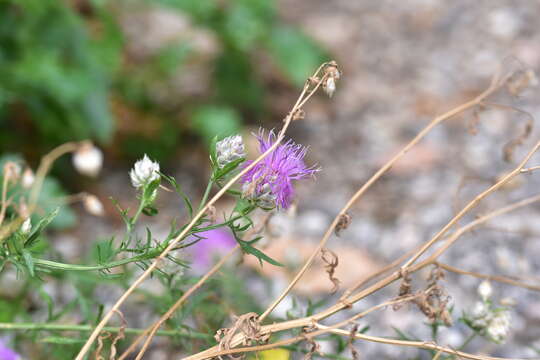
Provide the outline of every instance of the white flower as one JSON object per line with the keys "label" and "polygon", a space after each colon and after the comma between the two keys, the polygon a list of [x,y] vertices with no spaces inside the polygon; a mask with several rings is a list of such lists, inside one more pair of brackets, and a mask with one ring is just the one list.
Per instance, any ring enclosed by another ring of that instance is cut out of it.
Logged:
{"label": "white flower", "polygon": [[23,188],[27,189],[31,187],[33,185],[35,178],[35,176],[33,172],[30,168],[26,168],[24,172],[23,173],[21,183],[23,187]]}
{"label": "white flower", "polygon": [[25,234],[29,234],[32,228],[31,220],[29,216],[23,223],[20,228],[21,232]]}
{"label": "white flower", "polygon": [[226,138],[216,143],[216,153],[218,165],[221,168],[227,164],[238,159],[246,157],[243,141],[241,135],[234,135]]}
{"label": "white flower", "polygon": [[490,298],[493,292],[493,290],[490,282],[486,280],[485,280],[481,282],[477,290],[481,298],[485,301]]}
{"label": "white flower", "polygon": [[140,188],[160,178],[159,172],[160,168],[159,163],[151,161],[145,153],[143,158],[135,163],[133,168],[130,172],[130,176],[132,184],[135,188]]}
{"label": "white flower", "polygon": [[97,216],[102,216],[105,214],[103,205],[99,199],[94,195],[90,194],[88,194],[84,197],[83,204],[83,205],[86,211],[91,214]]}
{"label": "white flower", "polygon": [[493,340],[498,343],[504,342],[508,335],[510,330],[511,323],[511,319],[509,311],[505,309],[506,310],[497,311],[489,323],[486,329],[487,335]]}
{"label": "white flower", "polygon": [[73,164],[76,170],[81,174],[93,177],[97,176],[102,167],[103,159],[103,154],[100,149],[96,147],[90,142],[84,142],[74,154],[73,157]]}

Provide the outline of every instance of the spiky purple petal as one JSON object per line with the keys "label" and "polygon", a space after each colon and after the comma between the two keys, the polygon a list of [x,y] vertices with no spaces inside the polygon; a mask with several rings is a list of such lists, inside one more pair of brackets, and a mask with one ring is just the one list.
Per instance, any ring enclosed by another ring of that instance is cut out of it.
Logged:
{"label": "spiky purple petal", "polygon": [[[291,139],[277,146],[270,154],[257,164],[244,175],[241,180],[245,188],[253,193],[247,195],[253,198],[262,198],[266,201],[272,198],[275,202],[274,205],[284,209],[289,207],[294,196],[293,180],[298,180],[312,175],[320,169],[306,166],[303,160],[307,152],[307,148],[299,144],[295,144]],[[261,130],[256,136],[259,142],[260,152],[263,153],[269,149],[276,141],[276,137],[273,131],[270,131],[267,137],[264,136],[264,131]],[[250,165],[253,161],[247,161],[244,166]]]}

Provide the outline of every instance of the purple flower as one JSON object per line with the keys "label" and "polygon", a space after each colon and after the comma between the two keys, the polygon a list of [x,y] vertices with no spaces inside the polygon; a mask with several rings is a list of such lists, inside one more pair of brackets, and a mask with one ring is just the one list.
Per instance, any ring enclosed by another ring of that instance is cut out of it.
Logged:
{"label": "purple flower", "polygon": [[205,271],[209,269],[212,263],[213,257],[217,255],[223,255],[235,246],[237,243],[229,229],[224,227],[197,233],[197,238],[192,239],[202,238],[196,243],[188,248],[192,252],[193,260],[192,267],[197,271]]}
{"label": "purple flower", "polygon": [[20,359],[20,355],[18,354],[13,350],[7,347],[4,342],[0,339],[0,360],[16,360]]}
{"label": "purple flower", "polygon": [[[304,178],[312,175],[320,169],[312,167],[308,169],[303,160],[307,152],[307,148],[301,145],[296,144],[291,140],[277,146],[274,151],[257,164],[242,177],[243,189],[244,196],[258,200],[261,207],[266,208],[272,208],[276,206],[286,209],[290,204],[294,195],[294,189],[291,181]],[[259,142],[260,148],[260,152],[263,153],[275,143],[276,137],[273,131],[270,131],[267,138],[264,137],[264,131],[262,130],[256,136]],[[246,167],[254,161],[246,161],[245,165]]]}

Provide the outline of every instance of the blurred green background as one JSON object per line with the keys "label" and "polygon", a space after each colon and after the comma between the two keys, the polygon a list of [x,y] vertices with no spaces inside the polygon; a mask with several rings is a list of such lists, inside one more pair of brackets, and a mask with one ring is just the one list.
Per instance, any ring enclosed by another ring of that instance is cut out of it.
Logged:
{"label": "blurred green background", "polygon": [[32,163],[54,146],[70,140],[92,139],[117,159],[131,161],[143,152],[160,161],[167,161],[187,147],[201,141],[207,141],[215,135],[225,135],[237,131],[246,123],[257,124],[272,115],[271,100],[275,94],[287,93],[302,85],[306,77],[327,57],[324,50],[292,24],[281,21],[273,0],[159,0],[153,1],[131,0],[0,0],[0,153],[20,153]]}

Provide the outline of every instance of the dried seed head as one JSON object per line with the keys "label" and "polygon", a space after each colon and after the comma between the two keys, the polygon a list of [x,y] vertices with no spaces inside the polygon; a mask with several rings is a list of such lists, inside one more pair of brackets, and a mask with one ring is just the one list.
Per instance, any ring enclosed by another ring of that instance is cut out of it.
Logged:
{"label": "dried seed head", "polygon": [[130,172],[130,176],[132,184],[135,188],[139,188],[143,187],[149,183],[154,181],[160,178],[159,172],[160,168],[159,163],[151,161],[145,153],[143,159],[139,160],[135,163],[133,168]]}
{"label": "dried seed head", "polygon": [[83,204],[83,205],[86,211],[91,214],[97,216],[103,216],[105,213],[103,205],[99,199],[94,195],[90,194],[88,194],[84,197]]}
{"label": "dried seed head", "polygon": [[244,146],[241,135],[235,135],[226,138],[216,143],[216,153],[218,165],[221,168],[231,162],[241,158],[245,158],[246,155]]}
{"label": "dried seed head", "polygon": [[23,187],[23,188],[28,189],[33,185],[35,178],[35,176],[31,168],[26,168],[24,172],[23,173],[21,183]]}
{"label": "dried seed head", "polygon": [[324,72],[326,79],[323,84],[323,89],[329,97],[332,97],[336,89],[336,84],[337,80],[341,78],[341,73],[335,61],[331,61],[325,66]]}
{"label": "dried seed head", "polygon": [[83,142],[73,156],[73,164],[76,170],[80,173],[87,176],[94,177],[99,173],[102,167],[103,161],[103,154],[101,150],[96,147],[90,142]]}

